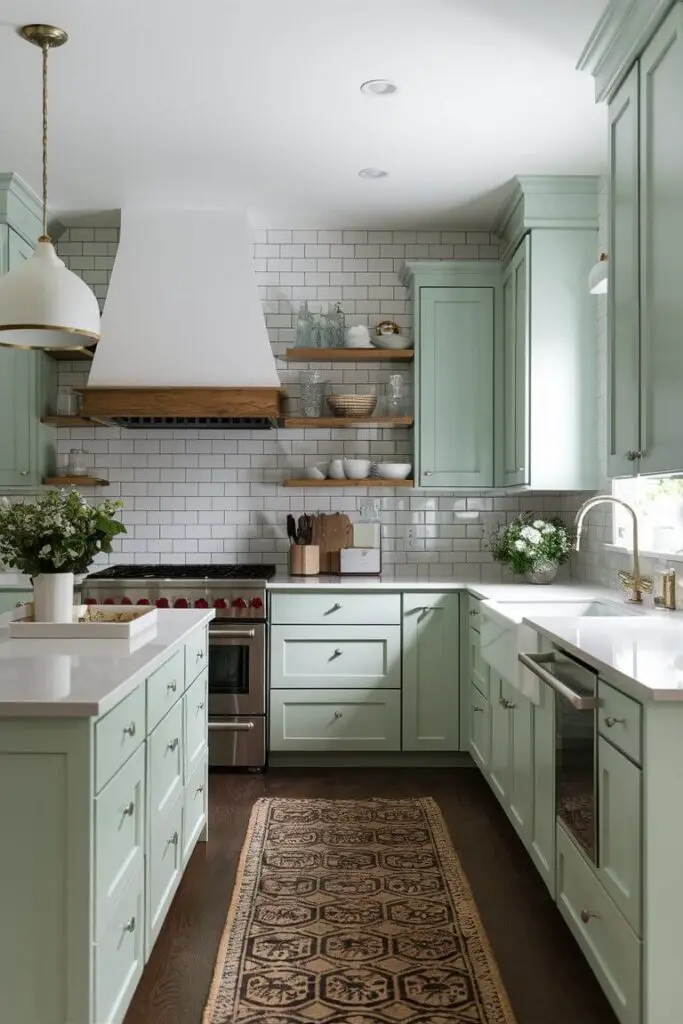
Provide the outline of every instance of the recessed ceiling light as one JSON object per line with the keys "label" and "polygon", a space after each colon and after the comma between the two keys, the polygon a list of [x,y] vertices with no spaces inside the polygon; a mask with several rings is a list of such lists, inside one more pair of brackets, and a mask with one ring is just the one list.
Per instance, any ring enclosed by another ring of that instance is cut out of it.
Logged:
{"label": "recessed ceiling light", "polygon": [[358,174],[361,178],[370,179],[379,179],[388,176],[388,172],[386,170],[376,167],[367,167],[359,170]]}
{"label": "recessed ceiling light", "polygon": [[384,79],[375,79],[364,82],[360,87],[360,91],[365,95],[378,96],[388,96],[397,92],[398,87],[394,82]]}

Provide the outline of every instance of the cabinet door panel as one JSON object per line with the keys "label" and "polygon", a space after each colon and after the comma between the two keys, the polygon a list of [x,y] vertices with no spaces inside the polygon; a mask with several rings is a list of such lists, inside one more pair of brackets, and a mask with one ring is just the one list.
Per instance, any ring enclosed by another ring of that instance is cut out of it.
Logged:
{"label": "cabinet door panel", "polygon": [[610,206],[607,381],[608,401],[607,441],[608,445],[608,473],[613,476],[628,475],[634,472],[634,463],[627,458],[627,452],[640,449],[640,366],[639,231],[638,68],[634,67],[609,106],[610,184]]}
{"label": "cabinet door panel", "polygon": [[511,720],[510,778],[509,805],[510,816],[513,824],[520,837],[527,846],[530,842],[533,805],[533,769],[531,704],[519,691],[504,681],[503,686],[503,695],[507,702],[507,710]]}
{"label": "cabinet door panel", "polygon": [[509,802],[510,782],[511,724],[510,712],[504,705],[503,680],[491,672],[490,687],[491,741],[489,778],[492,789],[506,808]]}
{"label": "cabinet door panel", "polygon": [[555,795],[555,757],[556,741],[554,693],[546,684],[539,687],[539,702],[533,709],[533,782],[534,788],[530,855],[554,898],[555,894],[555,846],[556,824]]}
{"label": "cabinet door panel", "polygon": [[477,689],[474,682],[470,682],[470,699],[469,744],[471,755],[480,768],[485,772],[488,770],[490,758],[490,705],[488,699]]}
{"label": "cabinet door panel", "polygon": [[504,404],[503,427],[503,484],[508,485],[518,485],[529,482],[529,448],[528,415],[529,385],[528,376],[529,324],[528,277],[528,256],[530,241],[528,235],[520,245],[507,268],[503,284],[504,328],[503,357],[503,388]]}
{"label": "cabinet door panel", "polygon": [[640,472],[647,473],[681,470],[683,461],[683,409],[680,399],[680,382],[683,377],[683,346],[681,342],[681,324],[683,320],[683,290],[681,286],[679,250],[683,229],[683,206],[677,187],[683,179],[683,133],[681,129],[681,96],[683,92],[683,6],[677,3],[641,58],[640,193],[641,257],[641,364],[642,369],[641,448]]}
{"label": "cabinet door panel", "polygon": [[598,742],[598,771],[600,880],[636,932],[640,935],[641,899],[641,770],[601,737]]}
{"label": "cabinet door panel", "polygon": [[403,750],[457,750],[459,746],[459,598],[457,594],[416,593],[404,595],[403,642],[403,684],[402,688]]}
{"label": "cabinet door panel", "polygon": [[430,487],[492,486],[493,482],[493,364],[494,342],[494,288],[424,287],[419,290],[420,316],[418,440],[419,450],[419,486]]}

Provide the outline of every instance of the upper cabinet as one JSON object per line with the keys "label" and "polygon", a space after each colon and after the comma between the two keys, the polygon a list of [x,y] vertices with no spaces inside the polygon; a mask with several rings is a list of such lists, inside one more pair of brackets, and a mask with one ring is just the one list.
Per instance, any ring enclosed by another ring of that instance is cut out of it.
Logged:
{"label": "upper cabinet", "polygon": [[[53,368],[44,353],[0,347],[0,493],[34,492],[40,487],[53,455],[52,431],[40,424],[40,416],[47,411],[47,397],[53,385]],[[33,250],[33,244],[40,233],[39,203],[17,176],[0,175],[0,274],[8,272],[28,258]]]}
{"label": "upper cabinet", "polygon": [[410,286],[414,307],[416,340],[415,385],[416,424],[414,461],[416,486],[442,488],[484,488],[494,485],[494,352],[498,331],[496,322],[500,314],[500,270],[498,264],[436,262],[406,264],[404,279]]}
{"label": "upper cabinet", "polygon": [[502,387],[503,411],[502,468],[500,483],[505,486],[528,484],[530,468],[529,451],[529,270],[529,240],[528,236],[520,243],[503,276],[503,336],[502,357],[503,379]]}

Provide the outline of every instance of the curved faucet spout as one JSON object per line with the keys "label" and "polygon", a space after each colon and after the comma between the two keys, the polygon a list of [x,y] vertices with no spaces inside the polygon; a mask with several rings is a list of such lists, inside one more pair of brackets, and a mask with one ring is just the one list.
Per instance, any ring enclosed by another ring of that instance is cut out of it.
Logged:
{"label": "curved faucet spout", "polygon": [[620,574],[620,581],[625,584],[632,594],[628,600],[634,603],[641,603],[643,590],[648,592],[652,587],[652,582],[649,578],[641,576],[639,559],[638,526],[637,516],[633,508],[626,502],[621,499],[608,494],[594,496],[582,504],[577,513],[575,519],[576,538],[575,549],[580,551],[580,544],[583,525],[586,514],[594,507],[603,503],[617,504],[625,508],[631,517],[633,526],[633,564],[632,573]]}

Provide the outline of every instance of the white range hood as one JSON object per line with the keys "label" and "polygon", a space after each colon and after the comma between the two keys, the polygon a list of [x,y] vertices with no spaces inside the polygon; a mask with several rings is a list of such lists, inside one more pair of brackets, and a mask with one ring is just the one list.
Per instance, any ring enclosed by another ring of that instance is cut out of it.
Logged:
{"label": "white range hood", "polygon": [[121,224],[121,239],[112,273],[101,325],[101,334],[84,394],[84,413],[125,423],[130,426],[175,425],[178,420],[221,420],[274,419],[279,409],[280,384],[265,324],[250,253],[251,233],[246,217],[240,213],[210,210],[123,210]]}

